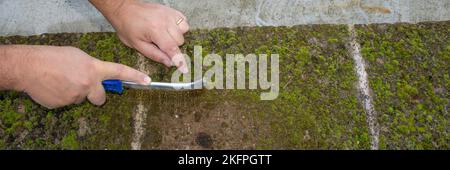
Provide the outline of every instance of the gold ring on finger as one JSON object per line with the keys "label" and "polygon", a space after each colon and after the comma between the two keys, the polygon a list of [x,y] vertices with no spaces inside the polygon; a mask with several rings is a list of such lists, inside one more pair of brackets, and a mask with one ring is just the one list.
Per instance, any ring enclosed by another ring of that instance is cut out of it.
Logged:
{"label": "gold ring on finger", "polygon": [[180,18],[176,23],[176,25],[178,25],[185,20],[183,19],[185,18]]}

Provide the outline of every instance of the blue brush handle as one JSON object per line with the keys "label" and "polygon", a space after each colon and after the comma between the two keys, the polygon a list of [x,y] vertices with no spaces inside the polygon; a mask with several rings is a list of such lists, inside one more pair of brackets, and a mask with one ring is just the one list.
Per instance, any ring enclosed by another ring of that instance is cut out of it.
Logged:
{"label": "blue brush handle", "polygon": [[105,91],[110,92],[121,94],[122,94],[124,90],[123,85],[121,80],[116,80],[112,79],[114,80],[106,80],[102,81],[102,84],[105,90]]}

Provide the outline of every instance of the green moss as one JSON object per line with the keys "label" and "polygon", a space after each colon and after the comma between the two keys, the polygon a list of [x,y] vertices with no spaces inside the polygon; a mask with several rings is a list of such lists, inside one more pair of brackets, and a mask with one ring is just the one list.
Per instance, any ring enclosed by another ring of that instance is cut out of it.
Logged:
{"label": "green moss", "polygon": [[[145,124],[147,130],[142,140],[144,149],[183,149],[187,146],[195,149],[195,133],[210,133],[214,143],[213,148],[252,149],[368,149],[370,144],[365,115],[357,96],[356,79],[353,61],[346,48],[349,37],[346,26],[340,25],[313,25],[315,26],[221,28],[210,30],[194,30],[186,35],[186,44],[182,47],[182,51],[193,57],[193,45],[202,45],[204,56],[209,53],[216,53],[222,56],[226,54],[280,54],[280,93],[278,99],[271,101],[259,101],[259,95],[264,90],[204,90],[184,92],[164,91],[149,91],[127,90],[123,95],[107,94],[107,104],[99,108],[86,102],[81,104],[53,110],[47,110],[34,103],[24,94],[13,92],[0,92],[0,148],[17,149],[129,149],[133,131],[133,115],[139,102],[147,109]],[[449,52],[447,32],[440,30],[438,26],[380,26],[387,30],[378,32],[373,30],[379,26],[360,27],[356,30],[362,38],[362,52],[369,64],[370,84],[375,94],[375,105],[380,114],[379,120],[382,127],[381,148],[448,148],[448,136],[447,132],[448,120],[442,112],[447,108],[448,98],[445,94],[450,84],[448,74],[443,74],[448,70]],[[117,62],[135,67],[137,63],[137,51],[125,47],[113,33],[88,33],[86,34],[50,34],[26,37],[0,37],[0,44],[39,44],[76,46],[92,56],[107,61]],[[169,81],[174,68],[166,69],[160,64],[149,62],[150,67],[157,70],[150,75],[154,81]],[[398,40],[396,29],[401,33]],[[418,31],[410,31],[411,27]],[[401,50],[406,46],[408,50]]]}
{"label": "green moss", "polygon": [[79,146],[78,145],[76,132],[75,131],[71,131],[65,136],[64,136],[61,142],[61,145],[63,149],[78,149]]}
{"label": "green moss", "polygon": [[84,34],[80,36],[80,40],[76,42],[78,42],[76,46],[85,51],[90,55],[94,57],[98,58],[104,61],[114,62],[118,62],[130,66],[135,66],[137,61],[136,55],[134,50],[128,48],[120,42],[119,38],[112,33],[87,33],[89,34]]}
{"label": "green moss", "polygon": [[448,149],[449,133],[448,135],[449,119],[447,110],[449,101],[448,90],[450,86],[448,76],[450,51],[448,47],[450,43],[448,29],[450,22],[440,22],[442,23],[403,24],[389,25],[383,24],[358,27],[358,35],[363,49],[362,54],[368,62],[368,69],[370,85],[374,92],[375,108],[379,115],[381,129],[380,134],[380,145],[384,149]]}
{"label": "green moss", "polygon": [[[186,37],[187,42],[181,49],[192,57],[193,45],[203,45],[203,55],[216,52],[220,55],[241,53],[280,54],[280,77],[282,89],[279,98],[274,101],[259,101],[260,90],[221,90],[190,92],[169,92],[149,91],[143,92],[130,90],[121,96],[110,94],[106,106],[95,107],[87,103],[55,110],[45,110],[34,104],[29,105],[24,118],[13,118],[12,122],[21,122],[29,133],[24,140],[17,140],[19,135],[14,135],[7,139],[13,141],[6,144],[8,149],[18,142],[24,148],[101,149],[105,148],[118,149],[127,149],[131,143],[132,123],[132,114],[138,101],[142,101],[148,109],[147,127],[148,131],[143,146],[147,148],[177,148],[177,143],[166,146],[168,136],[183,137],[183,132],[168,133],[163,129],[174,129],[183,128],[170,115],[181,114],[187,117],[194,113],[200,125],[225,140],[241,140],[255,143],[241,144],[261,148],[368,148],[368,140],[364,114],[356,98],[356,91],[353,86],[355,79],[352,60],[346,52],[344,40],[349,37],[345,26],[332,26],[326,25],[307,27],[276,27],[199,30],[190,32]],[[136,65],[136,51],[127,48],[119,42],[118,38],[111,33],[90,33],[83,34],[45,35],[44,41],[33,36],[33,41],[40,41],[52,45],[73,45],[102,60],[118,62],[132,66]],[[160,64],[149,63],[161,71],[150,76],[155,80],[169,81],[172,69],[163,69]],[[80,128],[79,120],[88,121],[90,132],[83,137],[76,133]],[[240,138],[219,133],[224,128],[228,131],[235,131],[239,129],[245,131],[244,138]],[[215,119],[211,119],[223,109],[231,115],[221,123],[214,123]],[[27,37],[11,37],[1,40],[5,43],[27,42]],[[6,96],[2,103],[12,100],[30,100],[25,96],[15,97]],[[249,118],[242,122],[236,122],[242,118],[238,115]],[[230,123],[234,126],[214,126]],[[258,127],[249,128],[248,124],[253,124]],[[216,149],[226,146],[217,144]],[[255,128],[263,131],[258,132]]]}
{"label": "green moss", "polygon": [[[250,116],[264,132],[253,132],[252,137],[257,138],[256,148],[293,148],[302,148],[306,149],[321,148],[359,149],[368,148],[370,143],[365,122],[365,115],[356,97],[356,90],[353,86],[356,80],[352,60],[349,56],[345,47],[348,34],[345,26],[324,26],[300,27],[289,28],[285,27],[242,28],[230,29],[224,28],[205,31],[195,31],[187,35],[187,45],[183,46],[183,50],[192,57],[192,45],[208,45],[202,49],[221,54],[232,53],[280,54],[280,81],[281,91],[279,97],[273,101],[259,101],[259,95],[261,91],[237,90],[209,92],[194,99],[190,96],[177,98],[171,101],[173,94],[161,93],[154,92],[157,97],[142,97],[151,99],[151,112],[157,116],[174,114],[174,110],[184,113],[196,112],[204,109],[203,103],[215,103],[208,107],[216,108],[223,107],[224,103],[233,103],[239,106],[240,110],[233,110],[232,114]],[[177,107],[170,109],[173,105],[186,106],[186,108]],[[233,43],[226,42],[228,38],[233,39]],[[210,111],[204,111],[210,114],[217,114]],[[249,127],[243,126],[249,130],[255,130]],[[189,108],[192,104],[196,108]],[[168,77],[162,79],[168,80]]]}
{"label": "green moss", "polygon": [[[10,100],[2,100],[0,103],[1,129],[0,133],[2,141],[7,142],[5,148],[13,148],[30,149],[34,148],[47,149],[76,149],[80,148],[102,149],[106,148],[117,149],[128,149],[131,136],[131,127],[127,126],[127,122],[131,125],[131,115],[133,108],[133,104],[125,103],[115,103],[114,100],[110,101],[105,105],[101,107],[95,107],[88,103],[77,106],[72,106],[55,110],[47,110],[33,103],[31,109],[25,109],[26,113],[18,113],[17,106],[24,101],[29,101],[28,97],[24,96],[17,96],[12,103]],[[84,136],[77,136],[77,130],[79,130],[79,120],[82,118],[87,121],[90,129],[89,133]],[[2,93],[2,97],[6,97],[9,93]],[[112,96],[110,99],[116,97]]]}

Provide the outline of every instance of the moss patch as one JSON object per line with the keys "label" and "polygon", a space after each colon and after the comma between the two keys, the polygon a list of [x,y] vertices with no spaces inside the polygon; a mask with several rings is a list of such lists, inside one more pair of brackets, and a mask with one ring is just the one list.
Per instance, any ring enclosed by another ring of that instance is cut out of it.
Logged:
{"label": "moss patch", "polygon": [[[192,57],[193,45],[202,45],[204,54],[217,53],[223,57],[228,53],[235,53],[280,54],[280,95],[275,101],[259,101],[260,90],[205,90],[185,92],[173,92],[128,90],[122,95],[109,94],[106,106],[95,107],[88,103],[55,110],[46,110],[33,103],[27,96],[13,92],[0,92],[0,127],[1,147],[8,148],[105,149],[129,149],[133,128],[132,116],[139,102],[147,108],[146,130],[142,145],[144,149],[326,149],[368,149],[370,144],[364,112],[357,98],[356,81],[353,62],[346,47],[350,35],[344,25],[316,25],[314,26],[237,28],[231,29],[195,30],[186,35],[187,42],[181,49]],[[375,94],[375,106],[380,115],[382,148],[448,148],[448,116],[446,110],[448,106],[448,23],[439,24],[400,25],[380,25],[358,28],[364,55],[369,63],[370,82]],[[124,47],[113,33],[91,33],[87,34],[60,34],[23,37],[0,37],[0,44],[31,44],[70,45],[78,47],[95,57],[136,67],[138,55],[134,50]],[[150,75],[156,81],[169,81],[172,70],[150,61],[149,66],[158,70]],[[207,135],[207,145],[199,141]],[[25,105],[25,111],[18,109],[19,105]]]}
{"label": "moss patch", "polygon": [[370,84],[374,95],[375,108],[379,115],[378,119],[380,123],[380,148],[387,149],[449,149],[449,117],[448,113],[450,81],[449,75],[450,65],[450,22],[409,24],[357,26],[358,34],[362,48],[362,55],[368,63],[368,70]]}

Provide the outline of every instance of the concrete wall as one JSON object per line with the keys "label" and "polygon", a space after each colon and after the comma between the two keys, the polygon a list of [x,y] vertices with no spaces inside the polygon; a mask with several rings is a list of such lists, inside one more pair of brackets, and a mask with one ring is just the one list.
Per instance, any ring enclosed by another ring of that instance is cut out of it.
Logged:
{"label": "concrete wall", "polygon": [[[354,24],[367,23],[419,22],[424,21],[443,21],[450,20],[450,0],[444,0],[320,0],[197,0],[149,0],[153,2],[162,3],[180,10],[187,15],[192,28],[203,28],[249,26],[278,25],[321,24],[327,23],[340,24],[352,23]],[[0,35],[29,35],[45,33],[113,31],[112,27],[90,3],[86,0],[0,0]]]}

